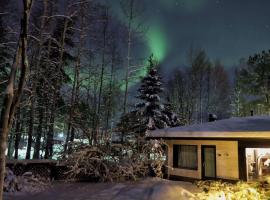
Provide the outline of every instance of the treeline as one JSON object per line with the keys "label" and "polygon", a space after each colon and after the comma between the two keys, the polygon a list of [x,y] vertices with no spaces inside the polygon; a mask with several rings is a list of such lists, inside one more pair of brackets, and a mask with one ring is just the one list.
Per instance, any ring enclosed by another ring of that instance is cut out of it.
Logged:
{"label": "treeline", "polygon": [[270,50],[264,51],[255,54],[246,59],[242,59],[239,65],[236,69],[235,72],[234,87],[232,103],[233,107],[232,114],[235,116],[244,116],[252,114],[255,115],[270,115]]}
{"label": "treeline", "polygon": [[208,121],[208,115],[213,114],[217,115],[218,119],[222,119],[230,117],[231,113],[230,104],[231,104],[232,86],[228,72],[222,64],[218,61],[212,63],[204,50],[196,49],[197,50],[191,49],[188,55],[188,60],[189,62],[187,67],[183,67],[175,70],[170,77],[167,84],[167,95],[172,105],[173,109],[184,122],[185,124],[200,123]]}
{"label": "treeline", "polygon": [[166,91],[166,95],[172,105],[174,111],[182,120],[184,124],[202,123],[208,121],[209,114],[215,114],[218,120],[231,117],[243,117],[253,115],[270,115],[270,50],[255,54],[246,59],[241,59],[238,65],[229,69],[225,68],[220,61],[211,62],[204,50],[198,49],[191,49],[188,54],[188,65],[174,70],[168,79]]}

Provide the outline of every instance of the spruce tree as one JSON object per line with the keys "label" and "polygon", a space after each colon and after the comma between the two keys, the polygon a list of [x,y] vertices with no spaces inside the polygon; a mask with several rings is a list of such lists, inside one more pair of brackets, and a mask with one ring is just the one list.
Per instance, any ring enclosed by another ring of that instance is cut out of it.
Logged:
{"label": "spruce tree", "polygon": [[152,130],[159,129],[167,127],[166,118],[163,114],[164,105],[161,102],[160,94],[161,94],[163,90],[161,77],[158,74],[155,61],[153,60],[153,56],[151,56],[148,61],[149,61],[148,75],[142,79],[140,88],[138,90],[139,93],[136,98],[140,101],[135,106],[136,114],[140,120],[140,124],[138,126],[139,130],[136,132],[144,133],[148,130]]}
{"label": "spruce tree", "polygon": [[118,125],[118,131],[122,132],[122,136],[126,138],[130,136],[141,137],[145,137],[148,130],[152,130],[175,126],[180,125],[177,117],[171,110],[171,106],[165,106],[162,104],[160,95],[161,95],[163,91],[162,84],[162,79],[158,72],[157,67],[157,63],[153,60],[153,56],[150,56],[149,60],[148,72],[147,76],[142,79],[141,84],[138,90],[139,94],[135,97],[140,101],[135,105],[134,110],[129,113],[125,114],[121,119]]}
{"label": "spruce tree", "polygon": [[164,105],[163,113],[164,119],[169,127],[183,126],[185,124],[185,120],[183,119],[179,119],[179,117],[171,110],[173,110],[171,102],[169,97],[167,97],[167,100],[165,104]]}

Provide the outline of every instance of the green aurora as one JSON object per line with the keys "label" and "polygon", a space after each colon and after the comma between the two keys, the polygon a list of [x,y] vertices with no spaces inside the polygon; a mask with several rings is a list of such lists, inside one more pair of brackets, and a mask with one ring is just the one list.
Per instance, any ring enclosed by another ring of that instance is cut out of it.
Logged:
{"label": "green aurora", "polygon": [[[137,84],[141,79],[143,77],[147,75],[147,68],[148,64],[147,60],[149,55],[153,54],[154,58],[161,64],[167,57],[170,45],[170,41],[167,33],[164,29],[165,27],[162,19],[156,18],[151,18],[145,21],[148,29],[143,39],[145,44],[145,48],[147,48],[145,57],[144,66],[141,66],[133,75],[129,83],[129,88]],[[174,10],[176,9],[180,11],[187,12],[196,12],[200,10],[204,7],[208,0],[158,0],[156,3],[167,10]],[[128,23],[126,18],[121,11],[121,9],[118,4],[112,4],[112,8],[116,16],[122,23],[127,24]],[[142,19],[136,19],[133,25],[140,24]],[[125,82],[121,83],[121,90],[124,91],[125,89]],[[146,0],[146,3],[149,3],[151,1]],[[133,27],[134,31],[137,27]]]}
{"label": "green aurora", "polygon": [[147,33],[147,38],[146,38],[149,50],[154,56],[154,57],[158,62],[162,62],[165,57],[166,57],[167,51],[167,47],[168,43],[166,38],[166,34],[165,33],[160,27],[156,26],[149,29]]}
{"label": "green aurora", "polygon": [[[166,58],[167,53],[168,45],[165,32],[158,26],[153,26],[146,32],[145,42],[147,45],[148,51],[148,55],[149,57],[152,53],[153,55],[155,60],[160,63]],[[129,83],[129,87],[131,87],[137,84],[141,79],[147,75],[147,67],[149,63],[147,62],[148,57],[145,57],[144,65],[139,68],[134,75]],[[122,85],[121,83],[121,90],[124,91],[125,87],[124,81]]]}
{"label": "green aurora", "polygon": [[[144,57],[145,60],[143,64],[132,76],[129,82],[129,88],[137,84],[143,77],[147,75],[148,57],[153,53],[154,59],[161,63],[166,59],[168,53],[168,47],[170,46],[169,42],[170,42],[166,31],[163,23],[163,20],[155,17],[145,21],[148,29],[143,38],[145,49],[146,47],[145,55],[139,55]],[[162,7],[167,10],[175,10],[175,9],[184,11],[189,12],[195,12],[201,9],[205,4],[209,0],[157,0],[156,4],[158,4]],[[119,1],[118,3],[112,3],[110,4],[114,14],[122,23],[126,24],[128,23],[126,18],[122,12]],[[135,19],[133,26],[134,31],[137,28],[135,24],[140,24],[142,19]],[[125,89],[125,82],[121,81],[120,86],[121,84],[120,88],[123,92]],[[146,4],[150,2],[150,0],[146,0]]]}

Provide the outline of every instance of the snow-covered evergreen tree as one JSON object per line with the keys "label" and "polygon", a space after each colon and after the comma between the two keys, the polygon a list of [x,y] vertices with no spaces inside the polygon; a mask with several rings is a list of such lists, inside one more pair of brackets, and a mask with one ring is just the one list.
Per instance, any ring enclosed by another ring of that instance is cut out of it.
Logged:
{"label": "snow-covered evergreen tree", "polygon": [[172,112],[171,106],[169,102],[164,105],[161,100],[160,96],[163,92],[162,83],[162,79],[158,73],[157,66],[156,62],[153,59],[153,55],[149,59],[148,74],[142,79],[141,84],[138,90],[139,94],[135,97],[138,99],[138,103],[135,106],[134,110],[122,116],[118,125],[118,131],[122,133],[122,141],[125,137],[126,140],[129,137],[145,137],[148,130],[162,129],[168,127],[173,127],[181,125],[180,121],[177,116],[177,115]]}
{"label": "snow-covered evergreen tree", "polygon": [[139,95],[137,95],[137,99],[138,98],[140,102],[135,105],[136,110],[136,114],[140,119],[139,132],[146,132],[146,130],[153,130],[157,128],[162,128],[167,127],[166,118],[163,113],[164,107],[164,106],[161,102],[160,94],[161,94],[163,90],[162,85],[161,78],[158,74],[156,67],[155,60],[154,62],[152,55],[149,59],[149,62],[148,75],[142,79],[140,88],[138,89]]}
{"label": "snow-covered evergreen tree", "polygon": [[186,124],[185,120],[183,119],[179,119],[179,117],[172,111],[173,109],[172,110],[172,105],[170,101],[169,97],[167,97],[167,100],[165,104],[164,103],[163,115],[165,118],[167,125],[167,126],[172,127],[180,126]]}

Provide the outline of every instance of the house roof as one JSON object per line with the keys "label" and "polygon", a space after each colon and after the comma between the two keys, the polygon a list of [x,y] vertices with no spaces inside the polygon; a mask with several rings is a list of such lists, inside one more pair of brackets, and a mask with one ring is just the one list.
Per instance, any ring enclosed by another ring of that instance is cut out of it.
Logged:
{"label": "house roof", "polygon": [[228,119],[221,120],[199,124],[185,126],[181,126],[172,128],[161,129],[149,132],[148,138],[203,138],[221,138],[219,139],[226,138],[236,138],[234,139],[240,138],[253,139],[251,138],[266,139],[270,139],[270,116],[254,116],[252,117],[236,117]]}

